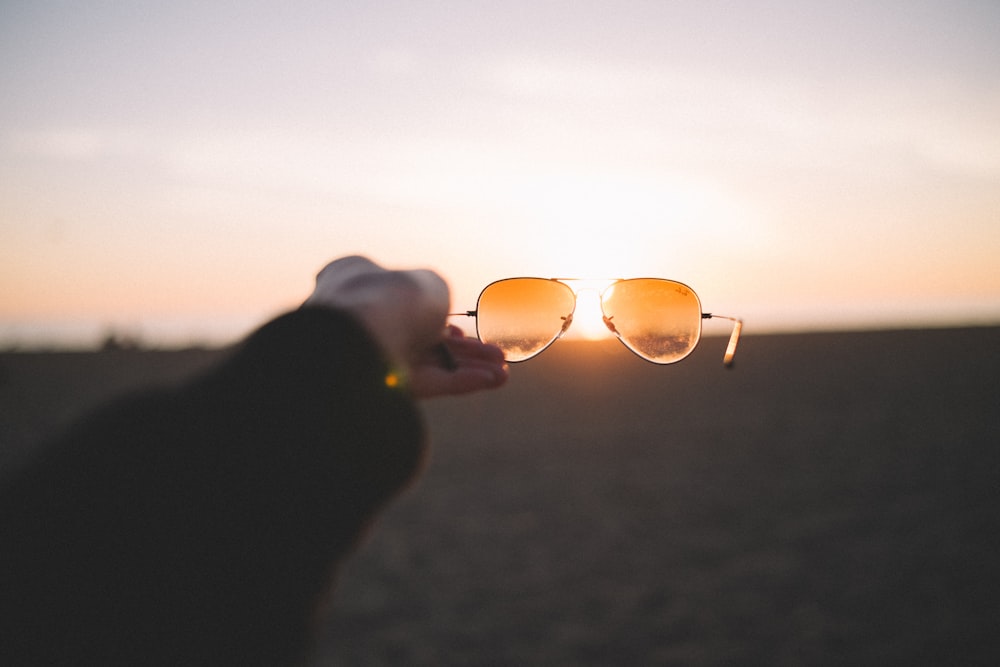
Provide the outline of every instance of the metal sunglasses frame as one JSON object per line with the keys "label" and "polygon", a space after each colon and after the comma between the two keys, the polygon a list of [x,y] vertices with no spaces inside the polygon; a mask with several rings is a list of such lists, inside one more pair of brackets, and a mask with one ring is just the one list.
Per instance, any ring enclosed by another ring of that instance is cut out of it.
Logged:
{"label": "metal sunglasses frame", "polygon": [[[479,302],[487,289],[498,283],[513,280],[541,280],[557,282],[566,286],[574,295],[573,310],[565,317],[561,317],[564,321],[560,331],[540,349],[529,356],[511,363],[518,363],[530,360],[548,348],[568,330],[572,323],[580,291],[588,288],[575,289],[568,283],[599,283],[605,286],[597,291],[600,299],[604,324],[623,344],[626,348],[647,362],[659,365],[668,365],[682,361],[690,355],[701,341],[701,329],[699,325],[697,342],[683,356],[671,361],[661,362],[650,359],[637,351],[625,340],[607,315],[603,311],[603,298],[608,289],[619,282],[638,280],[653,280],[680,285],[689,290],[696,300],[701,311],[701,299],[690,286],[675,280],[662,278],[625,278],[603,279],[559,278],[542,278],[525,276],[500,279],[492,282],[482,289],[477,300],[477,309],[448,314],[451,316],[459,316],[478,317]],[[728,368],[732,367],[744,320],[739,317],[715,314],[710,312],[700,312],[700,320],[723,319],[733,322],[733,327],[722,363]],[[479,335],[477,318],[477,337]]]}

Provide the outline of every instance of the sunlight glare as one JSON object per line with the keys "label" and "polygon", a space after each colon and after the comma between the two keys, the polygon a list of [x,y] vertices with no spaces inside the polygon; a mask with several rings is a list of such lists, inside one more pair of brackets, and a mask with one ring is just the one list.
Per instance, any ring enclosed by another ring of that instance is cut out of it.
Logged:
{"label": "sunlight glare", "polygon": [[574,290],[577,295],[576,306],[572,325],[566,333],[566,338],[583,338],[589,340],[599,340],[612,335],[603,322],[600,301],[600,295],[604,288],[613,281],[609,279],[601,280],[576,280],[567,282]]}
{"label": "sunlight glare", "polygon": [[695,255],[694,249],[719,242],[749,244],[747,237],[757,235],[756,224],[718,188],[670,173],[651,175],[612,170],[602,171],[571,170],[556,174],[543,171],[533,174],[532,182],[514,190],[512,200],[531,226],[530,239],[535,261],[547,267],[548,273],[566,277],[629,277],[648,275],[685,273]]}

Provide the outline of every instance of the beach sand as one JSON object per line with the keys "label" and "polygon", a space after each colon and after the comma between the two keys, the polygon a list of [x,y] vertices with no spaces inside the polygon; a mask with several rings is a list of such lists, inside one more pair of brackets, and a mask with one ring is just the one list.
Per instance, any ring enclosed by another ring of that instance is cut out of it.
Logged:
{"label": "beach sand", "polygon": [[[723,339],[707,338],[689,360],[664,368],[641,361],[613,340],[599,343],[559,341],[535,360],[513,366],[510,384],[500,391],[428,402],[426,416],[433,444],[425,475],[390,507],[340,577],[331,616],[322,631],[315,665],[877,665],[996,664],[1000,657],[998,596],[1000,532],[1000,328],[745,336],[733,370],[722,367]],[[146,383],[177,380],[215,360],[218,352],[194,351],[0,355],[0,462],[9,467],[41,436],[111,395]]]}

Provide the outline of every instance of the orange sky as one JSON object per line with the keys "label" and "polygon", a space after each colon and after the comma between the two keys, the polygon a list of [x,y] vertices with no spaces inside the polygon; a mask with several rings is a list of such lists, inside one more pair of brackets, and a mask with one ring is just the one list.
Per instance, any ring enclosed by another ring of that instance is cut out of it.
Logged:
{"label": "orange sky", "polygon": [[7,3],[0,26],[0,301],[0,345],[98,335],[107,326],[129,327],[152,341],[229,336],[305,298],[315,271],[335,256],[359,252],[390,265],[435,267],[451,281],[457,310],[473,307],[478,289],[494,279],[514,275],[601,277],[661,276],[681,280],[697,289],[707,309],[745,316],[747,331],[1000,322],[1000,17],[994,2],[790,3],[587,3],[552,2],[380,3],[377,8],[321,3],[219,5],[189,2],[93,8]]}

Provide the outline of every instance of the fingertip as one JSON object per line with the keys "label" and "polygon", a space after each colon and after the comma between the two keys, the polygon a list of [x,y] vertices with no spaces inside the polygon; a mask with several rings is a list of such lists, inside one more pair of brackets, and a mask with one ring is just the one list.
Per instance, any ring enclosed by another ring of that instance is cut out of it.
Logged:
{"label": "fingertip", "polygon": [[508,366],[505,364],[494,372],[494,378],[495,382],[494,387],[499,387],[504,385],[509,379],[510,375]]}
{"label": "fingertip", "polygon": [[494,389],[503,386],[509,380],[509,375],[506,366],[498,366],[482,370],[480,374],[483,380],[482,389]]}

